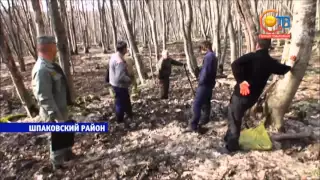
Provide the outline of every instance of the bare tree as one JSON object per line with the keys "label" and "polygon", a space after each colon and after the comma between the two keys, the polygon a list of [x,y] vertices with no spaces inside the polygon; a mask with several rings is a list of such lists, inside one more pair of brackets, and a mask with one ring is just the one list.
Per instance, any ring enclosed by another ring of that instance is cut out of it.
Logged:
{"label": "bare tree", "polygon": [[71,30],[72,34],[71,32],[72,42],[72,50],[73,54],[77,54],[76,55],[78,54],[77,41],[76,31],[74,21],[75,21],[74,14],[74,7],[72,3],[72,1],[69,1],[70,8],[71,18],[71,22],[70,20],[71,26]]}
{"label": "bare tree", "polygon": [[72,76],[70,70],[70,65],[69,60],[70,62],[70,57],[68,43],[65,28],[63,23],[59,12],[57,0],[50,0],[50,6],[52,23],[54,27],[56,38],[57,36],[57,42],[59,51],[60,63],[61,66],[66,76],[70,90],[70,92],[71,100],[74,101],[75,97],[75,89],[74,91]]}
{"label": "bare tree", "polygon": [[218,73],[221,75],[223,75],[225,59],[226,58],[226,54],[228,46],[228,28],[232,22],[230,24],[230,17],[229,19],[230,12],[229,14],[230,8],[229,2],[225,2],[224,14],[227,14],[223,20],[224,27],[223,29],[224,41],[223,45],[224,43],[223,52],[222,50],[221,55],[219,60]]}
{"label": "bare tree", "polygon": [[257,7],[258,9],[257,5],[258,7],[258,0],[250,0],[252,13],[253,17],[253,19],[255,26],[256,27],[258,32],[260,31],[259,21],[259,17]]}
{"label": "bare tree", "polygon": [[[20,67],[21,72],[26,71],[25,64],[23,56],[24,55],[23,50],[23,45],[21,42],[21,30],[20,23],[18,22],[16,6],[15,7],[14,1],[8,1],[8,9],[7,11],[3,4],[1,1],[1,5],[6,13],[9,17],[6,22],[4,19],[5,27],[6,25],[6,30],[8,33],[10,41],[12,45],[14,51],[17,56],[17,57]],[[4,18],[4,15],[1,11],[0,13]]]}
{"label": "bare tree", "polygon": [[135,40],[135,38],[134,38],[131,25],[129,21],[128,15],[126,9],[124,0],[120,0],[120,9],[121,13],[124,23],[123,23],[128,39],[131,49],[132,54],[135,61],[135,63],[139,78],[142,84],[144,84],[144,83],[146,76],[145,70],[141,60]]}
{"label": "bare tree", "polygon": [[100,29],[101,41],[103,52],[103,53],[107,53],[107,43],[105,30],[106,26],[106,21],[105,4],[105,0],[102,0],[102,7],[100,1],[100,0],[98,2],[99,13],[100,17]]}
{"label": "bare tree", "polygon": [[42,1],[38,0],[34,0],[30,2],[32,2],[32,5],[34,12],[36,24],[36,28],[37,36],[41,36],[45,34],[45,29],[44,22],[42,16],[41,8],[40,3]]}
{"label": "bare tree", "polygon": [[159,51],[157,35],[156,21],[152,14],[151,15],[151,10],[150,6],[151,1],[147,0],[144,0],[144,1],[146,5],[145,9],[148,15],[150,26],[151,24],[151,30],[153,42],[154,47],[155,51],[155,58],[157,62],[159,59]]}
{"label": "bare tree", "polygon": [[246,49],[247,52],[254,51],[257,40],[257,30],[255,24],[253,20],[253,16],[250,10],[250,6],[248,1],[246,0],[236,0],[236,5],[239,17],[242,22],[245,33],[246,41],[247,46]]}
{"label": "bare tree", "polygon": [[[289,56],[296,56],[297,61],[294,67],[291,72],[286,74],[283,79],[279,80],[275,85],[273,89],[267,98],[265,107],[266,111],[266,116],[268,121],[274,123],[275,127],[279,129],[283,126],[283,118],[285,113],[288,109],[306,71],[311,55],[312,46],[315,33],[315,25],[316,5],[316,1],[312,0],[305,0],[303,1],[294,1],[293,21],[292,32],[292,36],[289,54]],[[290,60],[286,63],[292,63]]]}
{"label": "bare tree", "polygon": [[15,88],[20,99],[22,103],[26,110],[29,117],[32,117],[32,110],[35,106],[32,99],[23,82],[23,79],[21,75],[19,70],[18,70],[13,58],[6,36],[4,33],[3,28],[3,17],[4,16],[0,15],[0,47],[1,61],[5,64],[8,69]]}
{"label": "bare tree", "polygon": [[[88,16],[86,12],[85,7],[86,7],[84,3],[84,0],[81,0],[81,12],[79,7],[79,13],[81,13],[81,17],[79,17],[79,19],[82,18],[83,22],[83,25],[80,21],[81,26],[80,26],[82,30],[83,44],[84,49],[84,53],[89,53],[89,39],[88,35],[89,37],[88,30]],[[80,7],[80,2],[79,5]]]}
{"label": "bare tree", "polygon": [[117,31],[115,23],[114,11],[113,0],[109,0],[110,4],[111,21],[112,26],[113,40],[114,50],[116,50],[117,35]]}
{"label": "bare tree", "polygon": [[231,15],[231,4],[229,4],[233,2],[228,2],[228,7],[229,5],[228,9],[230,9],[225,13],[229,14],[227,15],[229,20],[228,32],[230,43],[230,59],[231,63],[237,58],[236,47],[237,47],[236,42],[235,32],[232,20],[233,20],[232,16]]}
{"label": "bare tree", "polygon": [[18,12],[17,10],[16,13],[19,18],[17,18],[21,21],[18,21],[22,24],[22,28],[24,31],[24,35],[22,39],[29,52],[34,58],[36,61],[37,57],[35,40],[36,36],[36,32],[34,24],[32,20],[32,17],[29,11],[28,4],[28,3],[29,2],[20,0],[19,4],[21,8]]}
{"label": "bare tree", "polygon": [[165,7],[166,9],[165,5],[166,1],[162,1],[161,5],[161,9],[162,25],[162,45],[163,49],[166,49],[167,35],[167,17]]}
{"label": "bare tree", "polygon": [[[179,7],[180,11],[180,23],[182,28],[184,39],[184,47],[187,59],[187,63],[190,73],[194,76],[195,76],[195,72],[197,67],[197,63],[196,59],[194,55],[192,42],[191,35],[191,28],[193,20],[193,17],[191,4],[191,0],[186,0],[185,6],[186,6],[185,10],[183,9],[183,5],[182,0],[178,0]],[[184,14],[186,14],[186,21],[184,15]]]}
{"label": "bare tree", "polygon": [[214,25],[212,29],[213,39],[213,44],[214,48],[213,48],[219,61],[221,61],[221,50],[220,35],[220,31],[221,21],[219,4],[218,0],[214,0],[213,3],[212,7],[213,17],[212,19],[214,19]]}

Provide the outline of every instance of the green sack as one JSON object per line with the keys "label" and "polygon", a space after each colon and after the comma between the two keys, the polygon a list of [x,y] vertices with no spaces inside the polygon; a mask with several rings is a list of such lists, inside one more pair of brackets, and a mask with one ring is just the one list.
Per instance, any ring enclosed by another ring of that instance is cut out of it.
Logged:
{"label": "green sack", "polygon": [[242,130],[240,135],[239,142],[240,148],[244,150],[271,150],[272,148],[272,143],[267,131],[264,125],[264,120],[260,125],[254,128],[251,128]]}

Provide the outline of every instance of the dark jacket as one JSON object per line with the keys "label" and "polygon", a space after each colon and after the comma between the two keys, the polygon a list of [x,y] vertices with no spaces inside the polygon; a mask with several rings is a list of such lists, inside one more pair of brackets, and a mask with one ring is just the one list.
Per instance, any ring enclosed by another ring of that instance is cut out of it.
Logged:
{"label": "dark jacket", "polygon": [[205,56],[203,62],[201,70],[199,74],[199,86],[206,86],[204,87],[214,88],[216,81],[217,68],[218,62],[215,53],[212,51],[208,51]]}
{"label": "dark jacket", "polygon": [[182,65],[184,64],[171,58],[167,58],[165,59],[161,59],[159,63],[159,74],[158,78],[160,79],[164,79],[169,78],[170,74],[171,76],[172,65],[180,66],[184,66]]}
{"label": "dark jacket", "polygon": [[264,49],[255,52],[246,54],[235,60],[231,65],[233,74],[235,78],[237,83],[234,91],[235,95],[240,96],[240,89],[239,84],[244,81],[247,81],[250,85],[249,90],[250,88],[250,93],[249,97],[258,98],[261,94],[263,90],[266,85],[269,78],[272,74],[283,75],[290,71],[291,67],[280,63],[276,60],[272,58],[269,54],[268,50]]}

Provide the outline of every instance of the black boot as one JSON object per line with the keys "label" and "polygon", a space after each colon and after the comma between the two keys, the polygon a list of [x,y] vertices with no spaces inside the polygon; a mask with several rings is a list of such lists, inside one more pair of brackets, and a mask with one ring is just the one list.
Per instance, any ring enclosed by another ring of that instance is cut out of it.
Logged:
{"label": "black boot", "polygon": [[224,141],[227,142],[228,140],[229,135],[230,137],[230,131],[228,129],[224,137]]}
{"label": "black boot", "polygon": [[238,138],[228,138],[227,141],[226,145],[226,149],[230,152],[240,151],[238,150],[240,150],[239,141],[238,143]]}

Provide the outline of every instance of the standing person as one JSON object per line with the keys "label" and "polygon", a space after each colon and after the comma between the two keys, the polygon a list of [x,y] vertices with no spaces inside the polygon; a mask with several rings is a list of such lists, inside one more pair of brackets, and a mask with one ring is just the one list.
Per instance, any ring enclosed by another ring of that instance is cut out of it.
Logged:
{"label": "standing person", "polygon": [[157,65],[158,67],[159,72],[158,73],[158,77],[161,87],[160,91],[161,93],[161,99],[168,99],[169,88],[170,84],[170,80],[169,78],[171,74],[172,66],[172,65],[179,66],[183,66],[186,64],[175,60],[170,57],[169,58],[169,54],[167,50],[163,50],[161,59],[159,61]]}
{"label": "standing person", "polygon": [[109,62],[109,73],[110,83],[114,91],[115,95],[115,104],[116,118],[118,123],[120,123],[124,122],[124,113],[126,113],[129,119],[132,119],[132,115],[133,117],[131,102],[129,92],[129,87],[131,83],[131,79],[129,75],[127,65],[125,61],[124,60],[124,56],[127,52],[127,45],[124,41],[121,41],[117,42],[117,52],[111,56],[111,58]]}
{"label": "standing person", "polygon": [[[238,59],[234,61],[231,65],[233,74],[237,83],[234,88],[233,92],[228,109],[228,129],[224,139],[226,143],[226,149],[231,152],[239,150],[239,142],[238,144],[241,129],[242,119],[246,111],[250,108],[256,103],[264,88],[269,78],[272,74],[283,75],[290,71],[291,67],[280,63],[274,59],[270,56],[269,51],[271,44],[271,39],[258,39],[256,47],[256,52],[246,54],[242,56]],[[291,59],[295,60],[295,56]]]}
{"label": "standing person", "polygon": [[193,105],[193,115],[192,119],[189,123],[189,125],[187,131],[195,131],[199,130],[199,123],[201,116],[201,109],[205,110],[204,111],[204,115],[203,120],[200,125],[209,122],[209,120],[211,109],[211,105],[212,91],[216,83],[216,77],[218,60],[215,54],[212,50],[212,45],[209,41],[205,41],[201,43],[201,51],[205,53],[203,64],[201,70],[199,74],[199,84],[196,93],[195,99]]}
{"label": "standing person", "polygon": [[[32,85],[33,93],[39,105],[40,109],[39,115],[41,119],[50,122],[59,122],[68,121],[68,111],[67,106],[72,104],[71,102],[67,80],[60,66],[54,62],[56,57],[57,49],[55,39],[55,37],[49,36],[42,36],[37,38],[37,43],[38,59],[33,68],[32,73]],[[54,169],[62,167],[63,161],[69,160],[75,156],[71,149],[73,145],[74,141],[74,133],[51,133],[50,148],[50,158]]]}

